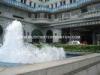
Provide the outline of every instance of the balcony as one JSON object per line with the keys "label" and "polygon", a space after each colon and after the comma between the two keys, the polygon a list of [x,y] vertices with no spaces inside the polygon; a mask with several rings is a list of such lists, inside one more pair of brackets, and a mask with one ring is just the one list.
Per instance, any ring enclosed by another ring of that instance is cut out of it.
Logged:
{"label": "balcony", "polygon": [[85,18],[89,19],[88,18],[100,17],[100,10],[92,10],[94,11],[90,11],[85,13],[80,13],[74,16],[71,16],[67,18],[60,18],[54,21],[58,22],[61,22],[70,21],[78,19],[80,20],[81,19],[87,19]]}
{"label": "balcony", "polygon": [[98,2],[100,0],[81,0],[75,3],[69,4],[67,4],[62,6],[58,6],[58,8],[55,8],[51,11],[53,12],[57,12],[67,10],[78,8],[82,6],[84,6],[91,3]]}
{"label": "balcony", "polygon": [[49,8],[45,7],[37,7],[35,8],[26,4],[19,2],[15,0],[0,0],[0,3],[6,4],[6,5],[15,7],[25,10],[33,12],[42,12],[40,11],[53,13],[56,12],[66,10],[77,8],[79,8],[79,7],[90,3],[100,1],[98,0],[81,0],[75,3],[63,5],[64,6],[59,6],[56,8],[51,8],[47,7]]}
{"label": "balcony", "polygon": [[51,19],[45,18],[33,18],[32,20],[34,23],[35,24],[43,26],[48,25],[50,25],[52,21]]}
{"label": "balcony", "polygon": [[77,17],[87,18],[96,17],[100,17],[100,10],[96,10],[88,12],[78,15],[80,16]]}
{"label": "balcony", "polygon": [[75,25],[73,26],[78,25],[82,25],[80,24],[86,25],[99,24],[100,24],[100,10],[93,10],[95,11],[91,11],[84,13],[79,14],[75,17],[77,18],[70,17],[65,19],[66,18],[62,19],[64,18],[60,19],[54,20],[50,26],[54,26],[52,27],[56,26],[60,27],[61,25],[61,27],[65,25],[68,27],[71,25]]}
{"label": "balcony", "polygon": [[35,8],[23,3],[19,2],[15,0],[1,0],[0,3],[7,4],[5,5],[11,6],[25,10],[33,12],[43,11],[46,12],[44,11],[51,12],[51,9],[46,8],[38,7]]}
{"label": "balcony", "polygon": [[67,24],[65,25],[75,24],[80,23],[78,24],[85,22],[89,22],[96,21],[100,19],[100,10],[93,10],[95,11],[90,11],[85,13],[81,13],[77,15],[73,16],[75,17],[72,16],[64,18],[51,19],[45,18],[31,18],[31,21],[30,20],[30,19],[28,20],[33,23],[38,25],[43,26],[45,27],[49,25],[52,26],[60,25],[64,25]]}

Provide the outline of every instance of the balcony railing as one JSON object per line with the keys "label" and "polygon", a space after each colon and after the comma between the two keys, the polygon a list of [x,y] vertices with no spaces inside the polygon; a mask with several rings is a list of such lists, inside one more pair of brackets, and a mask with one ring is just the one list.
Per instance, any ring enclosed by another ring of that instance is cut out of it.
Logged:
{"label": "balcony railing", "polygon": [[57,23],[58,25],[58,22],[61,23],[69,22],[73,22],[77,20],[78,22],[82,20],[83,22],[83,19],[87,19],[88,21],[88,17],[90,19],[92,19],[96,17],[100,17],[100,10],[92,10],[94,11],[90,11],[85,13],[81,13],[75,16],[74,18],[70,16],[71,17],[65,18],[60,18],[56,19],[51,23]]}
{"label": "balcony railing", "polygon": [[[84,13],[79,14],[74,17],[70,17],[72,16],[65,18],[59,18],[55,19],[41,18],[33,18],[32,21],[37,24],[50,24],[48,25],[52,24],[56,24],[67,23],[76,23],[90,20],[94,19],[95,17],[100,17],[100,10],[93,10],[95,11],[91,11]],[[89,18],[89,19],[88,20],[88,18]],[[98,19],[99,18],[97,18],[97,19]]]}
{"label": "balcony railing", "polygon": [[79,15],[79,17],[85,18],[94,17],[100,16],[100,10],[96,10],[88,12],[87,12]]}
{"label": "balcony railing", "polygon": [[33,18],[32,21],[33,19],[34,23],[39,24],[51,24],[52,20],[47,18]]}
{"label": "balcony railing", "polygon": [[[31,21],[36,24],[46,24],[50,25],[51,24],[55,24],[68,23],[76,23],[86,21],[87,21],[91,20],[95,18],[99,19],[96,17],[100,17],[100,10],[93,10],[95,11],[90,11],[85,13],[81,13],[75,16],[76,17],[69,16],[71,17],[61,18],[53,19],[43,18],[39,17],[41,18],[31,18]],[[29,20],[30,22],[30,19]]]}
{"label": "balcony railing", "polygon": [[56,12],[62,10],[66,9],[65,10],[81,7],[80,6],[91,3],[92,2],[99,1],[97,0],[81,0],[75,3],[63,5],[61,6],[59,6],[56,8],[42,7],[35,7],[35,8],[26,4],[19,2],[15,0],[1,0],[0,2],[4,4],[8,4],[7,5],[16,7],[26,10],[34,12],[42,11],[49,12],[53,12],[51,13]]}

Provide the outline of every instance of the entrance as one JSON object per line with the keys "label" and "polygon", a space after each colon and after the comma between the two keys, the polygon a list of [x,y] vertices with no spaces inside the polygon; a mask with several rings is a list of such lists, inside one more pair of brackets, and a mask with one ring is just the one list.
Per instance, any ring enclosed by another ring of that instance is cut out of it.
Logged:
{"label": "entrance", "polygon": [[50,30],[48,30],[46,34],[46,43],[52,43],[53,41],[53,32]]}
{"label": "entrance", "polygon": [[41,38],[39,37],[44,35],[42,33],[40,30],[36,29],[34,30],[33,30],[31,35],[32,37],[32,43],[39,43]]}
{"label": "entrance", "polygon": [[81,43],[88,44],[92,44],[93,43],[92,40],[92,35],[90,34],[83,34],[85,35],[81,35]]}
{"label": "entrance", "polygon": [[0,43],[3,43],[3,37],[2,39],[3,29],[1,25],[0,26]]}
{"label": "entrance", "polygon": [[3,33],[3,29],[1,25],[0,26],[0,37]]}

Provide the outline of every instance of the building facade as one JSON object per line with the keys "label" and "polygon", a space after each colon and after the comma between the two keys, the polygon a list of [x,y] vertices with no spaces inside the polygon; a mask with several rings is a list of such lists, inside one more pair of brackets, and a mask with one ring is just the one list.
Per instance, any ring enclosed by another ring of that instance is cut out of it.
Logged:
{"label": "building facade", "polygon": [[[100,42],[100,1],[98,0],[0,0],[0,39],[2,44],[3,37],[5,32],[5,28],[14,20],[16,19],[22,22],[23,26],[23,32],[25,37],[26,35],[25,41],[30,42],[38,42],[38,41],[50,43],[57,42],[67,43],[70,41],[74,40],[78,40],[82,43],[93,44],[99,44]],[[33,36],[37,36],[35,35],[40,36],[50,36],[50,37],[34,39]],[[71,36],[73,37],[78,36],[81,38],[71,38]],[[28,38],[28,36],[31,36],[31,38]],[[69,37],[69,38],[67,37],[68,35]]]}

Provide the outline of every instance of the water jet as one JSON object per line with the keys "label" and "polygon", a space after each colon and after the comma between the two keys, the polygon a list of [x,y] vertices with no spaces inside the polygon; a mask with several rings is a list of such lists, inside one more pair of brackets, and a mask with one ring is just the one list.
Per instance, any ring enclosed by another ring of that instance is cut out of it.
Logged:
{"label": "water jet", "polygon": [[0,62],[15,63],[31,64],[36,63],[45,62],[55,60],[59,60],[65,58],[65,53],[63,49],[64,48],[59,48],[48,46],[44,46],[41,48],[39,48],[31,44],[25,44],[23,40],[23,29],[22,25],[20,21],[15,20],[15,22],[14,20],[11,24],[10,23],[6,29],[4,37],[4,40],[3,45],[0,49]]}

